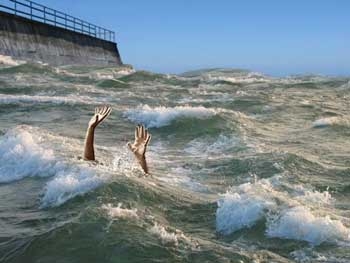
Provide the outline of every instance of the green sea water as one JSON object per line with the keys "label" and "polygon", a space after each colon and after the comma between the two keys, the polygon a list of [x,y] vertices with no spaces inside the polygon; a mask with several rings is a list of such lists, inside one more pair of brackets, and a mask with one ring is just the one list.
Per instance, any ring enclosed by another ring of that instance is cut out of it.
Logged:
{"label": "green sea water", "polygon": [[[350,77],[294,76],[277,78],[243,70],[223,69],[200,70],[178,75],[167,75],[122,68],[65,67],[59,68],[42,65],[25,64],[16,66],[1,66],[0,71],[0,262],[278,262],[350,262],[350,115]],[[81,157],[86,129],[95,107],[109,104],[114,111],[96,130],[96,154],[98,165],[83,161]],[[136,124],[144,124],[153,136],[147,154],[151,176],[145,178],[125,144],[132,139]]]}

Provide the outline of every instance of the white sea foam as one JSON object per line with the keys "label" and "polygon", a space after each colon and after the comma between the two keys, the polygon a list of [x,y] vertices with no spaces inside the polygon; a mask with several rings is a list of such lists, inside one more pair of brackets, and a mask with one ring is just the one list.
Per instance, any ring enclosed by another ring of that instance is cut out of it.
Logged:
{"label": "white sea foam", "polygon": [[135,71],[132,67],[109,68],[102,70],[93,70],[89,72],[77,73],[73,71],[72,70],[71,72],[69,68],[63,68],[59,67],[54,69],[57,74],[60,74],[72,77],[86,77],[91,79],[102,80],[107,80],[112,79],[116,80],[117,78],[131,74],[135,72]]}
{"label": "white sea foam", "polygon": [[274,205],[270,198],[268,193],[271,186],[267,181],[263,181],[260,185],[248,183],[241,185],[237,189],[232,189],[223,194],[223,198],[218,201],[218,208],[216,212],[216,228],[218,232],[227,235],[232,233],[240,229],[253,226],[258,220],[264,217],[264,210]]}
{"label": "white sea foam", "polygon": [[189,239],[180,231],[178,230],[175,232],[173,232],[167,231],[165,227],[155,222],[153,227],[149,229],[150,233],[158,237],[163,245],[171,245],[178,246],[179,242],[181,239],[188,243],[191,243]]}
{"label": "white sea foam", "polygon": [[87,96],[79,96],[75,95],[68,97],[58,96],[54,96],[32,95],[34,96],[26,95],[16,95],[4,94],[0,94],[0,104],[4,104],[27,103],[42,103],[65,104],[99,104],[106,103],[109,101],[106,99],[102,99],[104,100],[99,99],[91,98]]}
{"label": "white sea foam", "polygon": [[350,121],[346,118],[342,117],[338,117],[334,116],[335,117],[331,117],[323,118],[319,119],[313,122],[313,124],[312,124],[314,128],[318,128],[330,126],[337,125],[343,125],[350,126]]}
{"label": "white sea foam", "polygon": [[132,68],[126,68],[119,70],[115,73],[121,76],[124,76],[132,74],[136,72],[136,70]]}
{"label": "white sea foam", "polygon": [[10,66],[16,66],[26,63],[25,61],[20,60],[16,60],[14,59],[10,56],[8,56],[0,55],[0,64],[2,64]]}
{"label": "white sea foam", "polygon": [[122,208],[122,203],[118,203],[118,206],[114,208],[112,204],[106,204],[102,205],[102,209],[106,210],[106,211],[108,215],[111,219],[136,219],[139,217],[137,213],[137,209],[130,209]]}
{"label": "white sea foam", "polygon": [[237,145],[238,141],[236,138],[231,137],[221,134],[220,134],[216,140],[212,142],[208,142],[208,139],[203,139],[201,138],[195,139],[189,142],[186,146],[184,150],[186,152],[193,155],[206,155],[221,154],[226,151],[230,150],[235,146]]}
{"label": "white sea foam", "polygon": [[148,128],[156,127],[157,128],[169,125],[174,120],[180,118],[192,118],[205,119],[210,117],[216,114],[215,110],[202,107],[181,106],[173,107],[166,107],[162,106],[158,107],[151,107],[147,105],[137,107],[136,109],[131,109],[122,114],[131,121],[135,123],[140,123],[144,124]]}
{"label": "white sea foam", "polygon": [[171,172],[158,178],[158,180],[165,182],[172,185],[177,185],[182,187],[186,187],[186,188],[196,192],[207,192],[208,188],[204,185],[190,178],[190,174],[194,172],[190,169],[186,169],[182,167],[171,168]]}
{"label": "white sea foam", "polygon": [[41,177],[54,175],[56,171],[61,165],[55,161],[55,156],[52,150],[43,146],[40,142],[40,136],[35,136],[27,129],[21,126],[9,131],[8,131],[0,141],[0,183],[6,183],[22,179],[22,178],[32,176],[41,176]]}
{"label": "white sea foam", "polygon": [[[179,100],[178,103],[182,104],[195,103],[202,103],[200,104],[206,103],[221,102],[234,101],[235,97],[230,94],[226,93],[216,92],[211,92],[201,91],[203,90],[197,91],[196,89],[195,93],[199,93],[192,96],[186,96],[186,97]],[[198,96],[203,96],[205,95],[207,97],[202,97],[198,98]]]}
{"label": "white sea foam", "polygon": [[108,174],[104,175],[98,175],[95,169],[86,166],[80,165],[74,165],[62,170],[59,170],[54,178],[46,184],[43,197],[41,198],[42,203],[42,207],[53,206],[60,206],[68,200],[73,198],[79,195],[82,195],[96,188],[111,178]]}
{"label": "white sea foam", "polygon": [[332,203],[333,199],[330,193],[327,191],[322,192],[309,190],[300,185],[298,185],[293,188],[296,192],[295,199],[304,204],[309,204],[321,206],[324,205],[329,205]]}
{"label": "white sea foam", "polygon": [[298,206],[289,209],[282,213],[282,214],[279,218],[270,220],[268,227],[266,231],[267,235],[271,237],[275,237],[300,240],[306,241],[314,245],[318,245],[324,242],[346,241],[350,241],[350,232],[348,228],[344,226],[342,222],[338,220],[332,220],[329,216],[321,217],[314,216],[308,208],[302,206]]}
{"label": "white sea foam", "polygon": [[[317,245],[323,242],[349,241],[350,230],[340,221],[332,219],[326,215],[328,212],[333,199],[327,191],[323,192],[313,191],[302,186],[294,186],[280,182],[281,177],[275,176],[271,178],[258,180],[254,183],[246,183],[239,186],[231,188],[218,202],[218,208],[216,214],[216,228],[218,232],[227,235],[232,233],[240,229],[253,226],[259,220],[263,218],[267,219],[267,227],[266,234],[271,237],[276,237],[293,239],[306,241],[314,245]],[[311,211],[315,209],[326,216],[314,216]]]}
{"label": "white sea foam", "polygon": [[207,78],[208,78],[209,81],[224,81],[234,83],[247,83],[266,82],[272,82],[270,81],[272,80],[260,73],[248,72],[250,73],[236,73],[229,75],[231,74],[218,75],[214,75],[208,74]]}
{"label": "white sea foam", "polygon": [[177,246],[178,244],[178,240],[176,234],[167,231],[164,226],[160,225],[159,224],[155,222],[154,226],[150,229],[150,232],[155,235],[159,237],[163,245],[169,245],[169,244]]}
{"label": "white sea foam", "polygon": [[52,177],[52,179],[46,183],[41,200],[41,207],[54,206],[58,206],[77,195],[81,195],[99,186],[108,180],[112,175],[106,171],[103,171],[103,175],[98,175],[99,165],[92,167],[87,163],[82,163],[76,160],[65,160],[63,155],[68,152],[61,153],[53,149],[53,144],[50,140],[54,138],[39,129],[28,126],[19,126],[7,132],[4,136],[0,138],[0,183],[10,183],[28,177],[38,176],[39,177]]}
{"label": "white sea foam", "polygon": [[311,263],[320,262],[326,263],[324,262],[335,263],[349,263],[348,259],[341,258],[341,254],[337,255],[337,253],[327,253],[327,250],[316,250],[312,247],[303,247],[303,248],[293,251],[289,254],[291,258],[293,258],[296,262],[301,263]]}

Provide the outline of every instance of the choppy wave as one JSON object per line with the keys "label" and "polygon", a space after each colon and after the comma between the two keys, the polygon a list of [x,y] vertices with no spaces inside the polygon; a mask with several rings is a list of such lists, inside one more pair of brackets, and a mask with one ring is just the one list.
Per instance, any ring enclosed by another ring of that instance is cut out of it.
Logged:
{"label": "choppy wave", "polygon": [[155,222],[154,226],[149,230],[151,233],[159,237],[163,245],[173,245],[177,246],[178,244],[178,238],[176,233],[170,232],[167,231],[164,226],[160,225],[159,224]]}
{"label": "choppy wave", "polygon": [[80,96],[76,95],[68,97],[59,96],[55,96],[33,95],[34,96],[26,95],[18,95],[0,94],[0,104],[6,104],[29,103],[42,103],[65,104],[100,104],[107,103],[109,99],[101,99],[91,98],[87,96]]}
{"label": "choppy wave", "polygon": [[131,74],[124,76],[118,79],[124,82],[142,82],[159,80],[166,79],[167,77],[167,75],[159,74],[146,71],[133,71],[135,72],[130,72]]}
{"label": "choppy wave", "polygon": [[[93,261],[101,261],[106,255],[136,261],[156,260],[165,262],[209,260],[215,262],[236,261],[318,261],[349,262],[348,254],[350,223],[347,208],[349,185],[347,178],[349,167],[348,119],[349,78],[334,78],[314,76],[273,77],[241,70],[211,69],[182,76],[137,72],[129,68],[97,67],[56,67],[27,63],[22,65],[1,66],[0,73],[0,184],[2,196],[0,215],[4,220],[0,253],[6,253],[0,260],[20,262],[30,259],[46,258],[52,249],[68,252],[48,256],[54,261],[64,261],[65,257],[78,261],[86,256],[86,248],[98,248],[88,257]],[[95,104],[113,104],[114,112],[96,131],[95,152],[100,164],[81,160],[86,123],[82,118],[90,116]],[[130,128],[130,122],[144,124],[150,128],[165,127],[152,130],[153,139],[147,151],[151,176],[145,177],[133,155],[125,145],[133,132]],[[108,240],[124,246],[113,250],[108,245]],[[16,122],[39,126],[20,126],[13,129]],[[200,242],[200,248],[194,253],[196,239]],[[93,233],[86,239],[86,232]],[[187,236],[177,228],[183,229]]]}
{"label": "choppy wave", "polygon": [[216,214],[216,228],[218,232],[227,235],[244,228],[253,226],[257,221],[264,217],[266,210],[270,207],[275,205],[274,203],[270,198],[270,193],[272,189],[270,182],[266,180],[262,180],[257,184],[248,183],[241,185],[236,189],[232,189],[226,192],[223,196],[223,198],[218,201],[218,208]]}
{"label": "choppy wave", "polygon": [[16,60],[14,59],[10,56],[8,56],[0,55],[0,64],[2,64],[10,66],[16,66],[26,63],[25,61],[20,60]]}
{"label": "choppy wave", "polygon": [[222,81],[234,84],[241,83],[252,83],[267,82],[271,82],[271,79],[261,74],[257,73],[252,73],[251,71],[251,73],[233,76],[213,76],[209,74],[207,77],[209,82],[218,82]]}
{"label": "choppy wave", "polygon": [[131,109],[127,111],[123,114],[126,118],[135,123],[143,124],[148,128],[157,128],[165,126],[170,125],[172,121],[182,118],[191,118],[204,119],[212,117],[216,114],[215,110],[210,109],[203,107],[180,106],[174,107],[163,107],[165,106],[157,107],[151,107],[147,105],[137,107],[136,109]]}
{"label": "choppy wave", "polygon": [[321,118],[313,122],[313,127],[316,128],[320,128],[329,126],[333,126],[337,125],[342,126],[350,126],[350,121],[348,118],[342,117],[332,116],[334,117]]}
{"label": "choppy wave", "polygon": [[107,212],[108,216],[112,219],[138,219],[139,217],[137,213],[138,212],[137,209],[132,209],[122,208],[122,203],[118,203],[118,205],[119,206],[115,207],[111,204],[106,204],[102,205],[102,209],[103,209]]}
{"label": "choppy wave", "polygon": [[52,149],[49,139],[45,139],[41,130],[26,126],[20,126],[7,132],[2,138],[0,142],[0,183],[10,183],[28,177],[38,176],[39,177],[53,177],[48,181],[43,189],[43,194],[41,200],[41,207],[54,206],[59,206],[75,196],[84,194],[106,182],[111,176],[107,171],[101,175],[98,172],[99,166],[92,167],[87,163],[80,163],[73,160],[66,160],[58,153]]}
{"label": "choppy wave", "polygon": [[159,238],[162,244],[168,246],[178,246],[180,242],[189,245],[193,248],[195,248],[197,244],[195,244],[196,242],[185,235],[181,230],[177,229],[176,228],[175,232],[169,230],[164,226],[156,222],[154,222],[154,226],[149,229],[150,233],[151,233]]}
{"label": "choppy wave", "polygon": [[46,184],[43,195],[41,199],[42,207],[53,206],[59,206],[71,199],[79,195],[82,195],[96,188],[106,182],[111,178],[109,174],[103,175],[99,175],[96,170],[86,166],[80,165],[70,165],[65,169],[57,170],[54,178]]}
{"label": "choppy wave", "polygon": [[115,67],[109,68],[103,68],[91,66],[89,67],[82,67],[84,68],[74,66],[71,66],[67,67],[56,67],[55,69],[55,73],[64,76],[76,78],[86,78],[96,80],[115,80],[118,78],[129,75],[129,74],[133,74],[135,71],[132,67],[128,66]]}
{"label": "choppy wave", "polygon": [[44,146],[41,142],[40,136],[37,136],[21,126],[7,132],[1,140],[0,143],[0,183],[6,183],[22,179],[23,178],[31,176],[38,176],[45,177],[54,175],[61,166],[60,164],[56,162],[56,158],[52,149]]}
{"label": "choppy wave", "polygon": [[300,206],[285,210],[280,217],[271,221],[266,232],[268,236],[275,237],[307,241],[313,245],[318,245],[324,242],[329,242],[333,243],[339,240],[342,241],[350,241],[350,230],[344,226],[342,222],[338,220],[332,220],[329,216],[321,217],[314,216],[308,208],[301,206]]}
{"label": "choppy wave", "polygon": [[186,146],[184,150],[185,152],[190,154],[193,155],[207,155],[224,154],[222,153],[232,150],[236,145],[237,147],[239,139],[228,136],[221,134],[220,134],[216,140],[212,141],[212,138],[201,138],[195,139],[189,142]]}
{"label": "choppy wave", "polygon": [[279,177],[274,177],[268,180],[264,179],[260,180],[254,183],[247,183],[231,189],[218,201],[218,208],[216,214],[216,228],[218,232],[227,235],[243,228],[249,228],[255,225],[260,219],[267,219],[266,232],[266,236],[306,241],[314,245],[318,245],[324,242],[350,241],[350,230],[339,220],[333,220],[327,215],[315,217],[310,210],[314,207],[322,212],[322,206],[330,204],[331,195],[327,192],[320,192],[307,190],[300,186],[292,187],[290,194],[282,191],[278,189],[281,183]]}

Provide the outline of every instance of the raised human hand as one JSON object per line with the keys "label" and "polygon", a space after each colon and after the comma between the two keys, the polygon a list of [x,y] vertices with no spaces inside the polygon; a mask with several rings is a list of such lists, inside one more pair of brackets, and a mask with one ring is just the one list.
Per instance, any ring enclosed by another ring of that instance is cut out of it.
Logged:
{"label": "raised human hand", "polygon": [[108,117],[112,110],[112,108],[108,106],[105,106],[101,107],[96,107],[95,109],[95,113],[94,115],[89,122],[89,127],[94,128],[96,128],[104,119]]}
{"label": "raised human hand", "polygon": [[138,125],[135,129],[135,139],[133,144],[132,145],[129,141],[128,144],[127,144],[129,148],[137,157],[141,157],[145,156],[145,153],[148,145],[151,138],[151,134],[149,134],[148,130],[142,125]]}
{"label": "raised human hand", "polygon": [[133,144],[129,143],[127,144],[129,148],[134,154],[140,164],[142,168],[147,175],[148,172],[148,168],[146,160],[145,155],[147,148],[148,145],[151,139],[151,134],[149,134],[148,130],[142,125],[138,125],[135,130],[135,139]]}

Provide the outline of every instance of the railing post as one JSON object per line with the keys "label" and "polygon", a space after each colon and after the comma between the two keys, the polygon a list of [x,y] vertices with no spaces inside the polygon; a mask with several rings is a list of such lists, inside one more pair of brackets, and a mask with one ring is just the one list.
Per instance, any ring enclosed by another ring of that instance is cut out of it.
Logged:
{"label": "railing post", "polygon": [[44,7],[44,23],[46,23],[46,7]]}
{"label": "railing post", "polygon": [[14,5],[15,15],[17,15],[17,2],[14,2]]}
{"label": "railing post", "polygon": [[67,29],[67,14],[65,14],[65,29]]}
{"label": "railing post", "polygon": [[33,15],[32,2],[30,2],[30,15],[32,21],[33,19]]}
{"label": "railing post", "polygon": [[56,10],[54,10],[54,23],[56,27]]}

